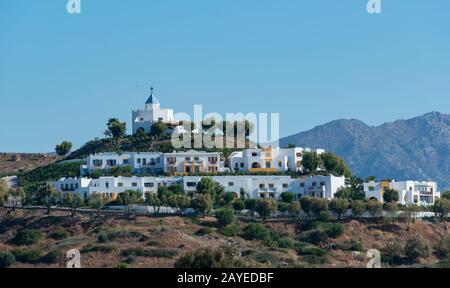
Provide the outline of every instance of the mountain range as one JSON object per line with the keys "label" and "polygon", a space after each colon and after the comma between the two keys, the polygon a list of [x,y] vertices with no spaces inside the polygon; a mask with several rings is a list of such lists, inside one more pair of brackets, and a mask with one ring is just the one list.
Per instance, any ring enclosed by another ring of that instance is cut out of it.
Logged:
{"label": "mountain range", "polygon": [[354,173],[360,177],[375,176],[379,179],[414,180],[432,180],[438,182],[440,189],[450,188],[450,115],[437,112],[432,112],[415,118],[386,123],[376,127],[370,126],[359,120],[352,119],[350,120],[344,119],[333,121],[306,131],[280,139],[280,146],[284,147],[290,144],[303,147],[322,148],[335,153],[343,158]]}

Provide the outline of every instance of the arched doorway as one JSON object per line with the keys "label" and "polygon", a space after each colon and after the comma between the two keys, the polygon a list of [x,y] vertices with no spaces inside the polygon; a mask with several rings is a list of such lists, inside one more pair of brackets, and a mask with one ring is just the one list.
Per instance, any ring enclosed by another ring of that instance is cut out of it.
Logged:
{"label": "arched doorway", "polygon": [[261,167],[261,165],[259,163],[255,162],[252,164],[252,169],[260,169]]}

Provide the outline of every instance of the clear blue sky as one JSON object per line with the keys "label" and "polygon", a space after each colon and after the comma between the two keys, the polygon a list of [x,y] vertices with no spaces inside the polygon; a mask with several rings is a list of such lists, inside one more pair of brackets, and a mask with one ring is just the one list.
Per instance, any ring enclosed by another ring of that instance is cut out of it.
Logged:
{"label": "clear blue sky", "polygon": [[450,112],[450,0],[382,0],[383,15],[369,15],[365,8],[367,0],[131,0],[82,0],[82,15],[70,15],[65,12],[66,0],[0,0],[0,147],[1,152],[52,152],[56,143],[68,139],[77,147],[86,141],[99,136],[108,118],[117,117],[130,123],[132,109],[144,102],[152,84],[162,105],[182,112],[192,112],[193,104],[203,104],[206,112],[280,112],[282,136],[310,129],[317,125],[340,118],[357,118],[374,125],[401,118],[407,118],[433,111]]}

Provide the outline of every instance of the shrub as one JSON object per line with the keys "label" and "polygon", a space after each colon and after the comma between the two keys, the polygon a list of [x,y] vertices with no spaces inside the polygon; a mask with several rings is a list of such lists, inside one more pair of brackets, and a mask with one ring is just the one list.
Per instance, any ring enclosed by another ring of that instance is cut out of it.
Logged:
{"label": "shrub", "polygon": [[19,231],[13,239],[12,242],[17,245],[31,245],[35,244],[42,238],[42,234],[41,232],[37,230],[25,229],[26,230]]}
{"label": "shrub", "polygon": [[125,262],[120,262],[122,263],[117,264],[116,268],[121,269],[125,269],[129,267],[129,264]]}
{"label": "shrub", "polygon": [[258,262],[263,263],[268,263],[275,264],[278,262],[278,258],[274,254],[270,253],[260,253],[256,255],[255,255],[254,259]]}
{"label": "shrub", "polygon": [[385,262],[389,263],[390,265],[394,265],[398,263],[400,263],[402,252],[403,254],[403,248],[401,244],[399,242],[395,241],[389,241],[382,250],[382,261]]}
{"label": "shrub", "polygon": [[442,258],[450,258],[450,234],[446,234],[448,235],[443,236],[439,242],[438,242],[434,248],[435,248],[436,252],[437,255]]}
{"label": "shrub", "polygon": [[148,242],[148,245],[151,246],[159,246],[160,245],[159,241],[153,240],[152,240]]}
{"label": "shrub", "polygon": [[103,245],[97,245],[95,246],[87,245],[80,251],[83,253],[99,252],[104,253],[109,253],[115,250],[115,248],[111,246]]}
{"label": "shrub", "polygon": [[345,227],[343,224],[336,223],[334,224],[328,225],[328,226],[325,231],[330,238],[336,238],[341,236],[342,235],[343,235]]}
{"label": "shrub", "polygon": [[24,263],[30,263],[32,264],[39,263],[41,257],[41,253],[40,251],[35,249],[31,250],[18,249],[14,249],[12,252],[14,255],[17,261]]}
{"label": "shrub", "polygon": [[324,231],[317,229],[312,229],[301,234],[300,236],[300,240],[303,241],[314,244],[319,244],[326,241],[329,237],[328,236]]}
{"label": "shrub", "polygon": [[244,238],[248,240],[268,240],[270,237],[270,231],[263,225],[259,223],[249,223],[244,229]]}
{"label": "shrub", "polygon": [[40,259],[40,262],[47,263],[49,264],[58,262],[58,258],[59,260],[63,255],[63,253],[61,251],[57,250],[52,250]]}
{"label": "shrub", "polygon": [[11,253],[5,252],[0,252],[0,268],[7,268],[14,264],[16,260],[15,256]]}
{"label": "shrub", "polygon": [[322,211],[319,213],[318,220],[324,222],[328,222],[330,219],[330,215],[328,211]]}
{"label": "shrub", "polygon": [[324,256],[328,254],[327,250],[323,249],[313,246],[305,246],[307,247],[300,248],[298,252],[301,256],[311,255],[316,256]]}
{"label": "shrub", "polygon": [[130,248],[122,252],[123,255],[126,256],[144,257],[145,257],[149,256],[149,252],[143,248],[141,247],[137,247],[135,248]]}
{"label": "shrub", "polygon": [[174,267],[177,268],[198,268],[202,269],[213,268],[245,268],[246,265],[240,260],[235,259],[233,253],[230,248],[221,248],[213,250],[209,249],[201,249],[187,254],[181,257],[175,262]]}
{"label": "shrub", "polygon": [[53,232],[48,236],[51,236],[49,237],[55,240],[62,240],[68,238],[68,236],[69,236],[67,231],[63,229],[61,229]]}
{"label": "shrub", "polygon": [[406,256],[411,260],[416,260],[419,258],[425,258],[429,256],[430,254],[430,249],[429,247],[424,240],[418,237],[414,237],[414,238],[409,239],[406,244],[404,250]]}
{"label": "shrub", "polygon": [[284,248],[291,249],[295,248],[296,245],[296,241],[295,240],[288,237],[282,237],[277,240],[277,243],[280,248]]}
{"label": "shrub", "polygon": [[239,226],[235,224],[233,224],[226,226],[219,230],[219,232],[223,235],[228,237],[232,237],[236,236],[239,232],[240,231],[240,227]]}
{"label": "shrub", "polygon": [[108,237],[105,233],[101,233],[99,234],[98,234],[97,238],[97,242],[102,243],[106,243],[108,241]]}
{"label": "shrub", "polygon": [[207,227],[204,227],[200,228],[196,233],[195,231],[195,235],[200,236],[208,235],[212,233],[212,229]]}
{"label": "shrub", "polygon": [[307,255],[302,257],[303,260],[310,264],[321,265],[328,263],[328,258],[325,254],[325,256]]}
{"label": "shrub", "polygon": [[224,226],[231,224],[234,220],[235,219],[234,210],[230,208],[223,208],[216,211],[215,215],[221,225]]}
{"label": "shrub", "polygon": [[157,250],[153,250],[148,252],[148,256],[150,257],[163,258],[171,258],[175,257],[178,253],[176,250],[166,249],[159,249]]}

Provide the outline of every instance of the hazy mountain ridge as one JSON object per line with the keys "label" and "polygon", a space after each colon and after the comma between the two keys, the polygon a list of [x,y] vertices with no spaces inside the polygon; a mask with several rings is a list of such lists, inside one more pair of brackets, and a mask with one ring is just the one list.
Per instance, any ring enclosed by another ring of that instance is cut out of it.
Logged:
{"label": "hazy mountain ridge", "polygon": [[359,120],[349,120],[343,119],[330,122],[307,131],[280,139],[280,146],[285,146],[291,143],[300,146],[306,146],[314,148],[323,148],[334,152],[344,158],[354,173],[362,177],[373,175],[378,178],[413,179],[434,180],[438,182],[440,188],[450,188],[450,115],[437,112],[433,112],[415,118],[387,123],[374,127],[370,126]]}

